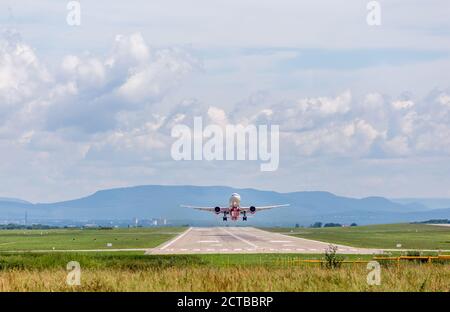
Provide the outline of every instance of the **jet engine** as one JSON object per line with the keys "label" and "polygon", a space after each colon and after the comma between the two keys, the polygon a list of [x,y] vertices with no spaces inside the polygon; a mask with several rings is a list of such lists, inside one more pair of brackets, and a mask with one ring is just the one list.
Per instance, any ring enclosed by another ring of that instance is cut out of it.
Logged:
{"label": "jet engine", "polygon": [[220,207],[215,207],[214,210],[216,214],[219,214],[221,210]]}
{"label": "jet engine", "polygon": [[255,206],[250,206],[250,208],[249,209],[252,214],[253,214],[257,211],[256,210]]}

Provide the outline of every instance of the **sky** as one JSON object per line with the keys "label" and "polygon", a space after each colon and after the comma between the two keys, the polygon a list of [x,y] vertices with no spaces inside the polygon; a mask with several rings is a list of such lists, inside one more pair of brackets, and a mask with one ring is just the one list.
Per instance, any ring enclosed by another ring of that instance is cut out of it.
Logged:
{"label": "sky", "polygon": [[[357,0],[301,1],[296,0],[160,1],[80,1],[80,26],[67,24],[68,1],[52,0],[3,0],[0,4],[0,196],[21,198],[35,202],[49,202],[85,196],[100,189],[146,184],[219,185],[254,188],[284,192],[322,190],[346,196],[427,197],[450,197],[450,2],[444,0],[418,1],[380,0],[380,25],[371,26],[367,24],[368,1]],[[170,131],[179,120],[189,125],[195,116],[202,116],[206,123],[224,125],[274,124],[280,127],[280,161],[278,170],[262,173],[259,161],[174,161],[170,152],[174,139]]]}

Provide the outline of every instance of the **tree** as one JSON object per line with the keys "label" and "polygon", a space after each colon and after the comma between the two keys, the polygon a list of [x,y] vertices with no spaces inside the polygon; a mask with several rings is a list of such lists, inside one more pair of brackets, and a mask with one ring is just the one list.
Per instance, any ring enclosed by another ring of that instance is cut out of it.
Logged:
{"label": "tree", "polygon": [[342,225],[338,223],[327,223],[323,226],[326,227],[341,227]]}

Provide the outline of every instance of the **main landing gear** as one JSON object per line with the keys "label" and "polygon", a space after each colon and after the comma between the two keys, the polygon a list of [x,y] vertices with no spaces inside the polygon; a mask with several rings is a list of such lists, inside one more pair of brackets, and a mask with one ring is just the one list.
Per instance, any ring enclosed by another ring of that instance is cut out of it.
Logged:
{"label": "main landing gear", "polygon": [[245,210],[243,213],[243,218],[242,219],[243,221],[247,221],[247,218]]}
{"label": "main landing gear", "polygon": [[223,217],[223,221],[227,221],[227,215],[226,217],[227,214],[228,213],[224,212]]}

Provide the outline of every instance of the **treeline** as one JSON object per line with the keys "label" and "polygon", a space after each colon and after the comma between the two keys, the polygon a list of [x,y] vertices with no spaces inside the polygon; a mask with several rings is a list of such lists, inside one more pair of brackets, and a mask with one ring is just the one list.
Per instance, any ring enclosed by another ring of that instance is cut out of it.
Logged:
{"label": "treeline", "polygon": [[412,224],[450,224],[450,220],[448,219],[430,219],[430,220],[418,222],[412,222]]}
{"label": "treeline", "polygon": [[0,231],[1,229],[6,230],[25,230],[25,229],[29,230],[40,229],[44,230],[51,229],[56,229],[60,228],[57,226],[53,226],[38,224],[28,225],[14,224],[2,224],[4,225],[0,225]]}
{"label": "treeline", "polygon": [[[323,224],[322,222],[316,222],[312,224],[309,226],[312,228],[333,227],[340,227],[345,226],[339,223],[327,223]],[[357,226],[356,222],[349,225],[352,226]]]}

